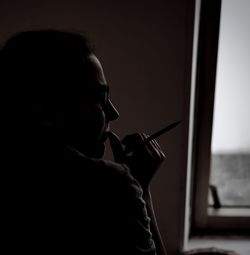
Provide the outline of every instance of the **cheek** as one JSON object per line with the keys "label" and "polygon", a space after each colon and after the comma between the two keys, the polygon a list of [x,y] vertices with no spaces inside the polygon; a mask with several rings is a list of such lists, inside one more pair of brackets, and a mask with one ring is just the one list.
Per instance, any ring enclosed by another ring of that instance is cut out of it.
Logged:
{"label": "cheek", "polygon": [[96,112],[95,110],[95,114],[93,114],[91,119],[92,119],[91,127],[95,130],[96,130],[96,133],[100,136],[105,129],[106,125],[106,118],[104,113],[100,107],[97,107]]}
{"label": "cheek", "polygon": [[102,108],[98,105],[96,105],[92,107],[88,109],[89,110],[82,115],[84,116],[85,114],[85,121],[83,121],[83,125],[87,128],[87,133],[94,139],[98,139],[102,134],[105,130],[106,126],[106,119],[105,114],[102,110]]}

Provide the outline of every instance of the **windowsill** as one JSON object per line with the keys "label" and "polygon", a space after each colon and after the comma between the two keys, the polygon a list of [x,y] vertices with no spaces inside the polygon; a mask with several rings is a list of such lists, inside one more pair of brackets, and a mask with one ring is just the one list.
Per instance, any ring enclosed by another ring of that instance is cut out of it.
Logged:
{"label": "windowsill", "polygon": [[217,217],[249,217],[250,215],[250,208],[219,208],[221,209],[208,208],[208,216]]}
{"label": "windowsill", "polygon": [[[206,228],[215,230],[235,230],[236,233],[240,231],[244,233],[245,232],[250,229],[250,208],[219,208],[221,209],[208,208],[207,213],[207,223]],[[232,233],[231,231],[229,232]]]}
{"label": "windowsill", "polygon": [[234,251],[240,255],[249,255],[250,253],[250,237],[234,236],[226,236],[228,237],[222,236],[198,236],[190,239],[188,242],[186,251],[199,248],[209,248],[213,247],[221,249]]}

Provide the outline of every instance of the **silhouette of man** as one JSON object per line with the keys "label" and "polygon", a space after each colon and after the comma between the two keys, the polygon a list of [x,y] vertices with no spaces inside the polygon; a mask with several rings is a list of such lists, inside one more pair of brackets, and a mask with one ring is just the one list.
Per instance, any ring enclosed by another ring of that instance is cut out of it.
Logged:
{"label": "silhouette of man", "polygon": [[[138,133],[125,137],[122,144],[117,136],[109,130],[109,122],[117,119],[120,115],[109,99],[109,89],[101,64],[83,36],[73,33],[54,30],[22,32],[9,39],[0,52],[2,103],[2,126],[4,131],[2,146],[4,150],[2,156],[4,164],[3,187],[3,220],[4,241],[10,253],[19,251],[28,254],[46,253],[85,254],[165,254],[164,248],[155,218],[149,188],[151,179],[164,158],[164,154],[155,140],[145,143],[146,135]],[[109,138],[116,163],[102,159],[106,138]]]}

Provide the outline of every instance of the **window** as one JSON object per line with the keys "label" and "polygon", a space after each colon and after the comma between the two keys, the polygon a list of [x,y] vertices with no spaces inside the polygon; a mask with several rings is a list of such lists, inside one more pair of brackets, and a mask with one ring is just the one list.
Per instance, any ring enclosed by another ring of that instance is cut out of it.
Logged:
{"label": "window", "polygon": [[193,230],[208,231],[230,229],[239,232],[246,232],[250,227],[250,113],[250,102],[249,98],[250,92],[250,74],[249,70],[250,62],[250,2],[242,0],[202,0],[201,5],[197,65],[196,101],[194,137],[193,164],[194,173],[193,178],[193,207],[192,214]]}

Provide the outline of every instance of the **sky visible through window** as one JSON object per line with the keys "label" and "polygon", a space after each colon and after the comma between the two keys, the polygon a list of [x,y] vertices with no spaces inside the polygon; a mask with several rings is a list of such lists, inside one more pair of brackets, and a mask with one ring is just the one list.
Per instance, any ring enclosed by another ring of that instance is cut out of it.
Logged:
{"label": "sky visible through window", "polygon": [[[222,206],[250,206],[250,107],[250,28],[250,1],[244,0],[222,0],[222,6],[220,32],[218,55],[217,71],[214,112],[212,144],[211,170],[210,183],[216,186],[218,190],[218,194],[221,200]],[[208,201],[211,203],[211,196]]]}

